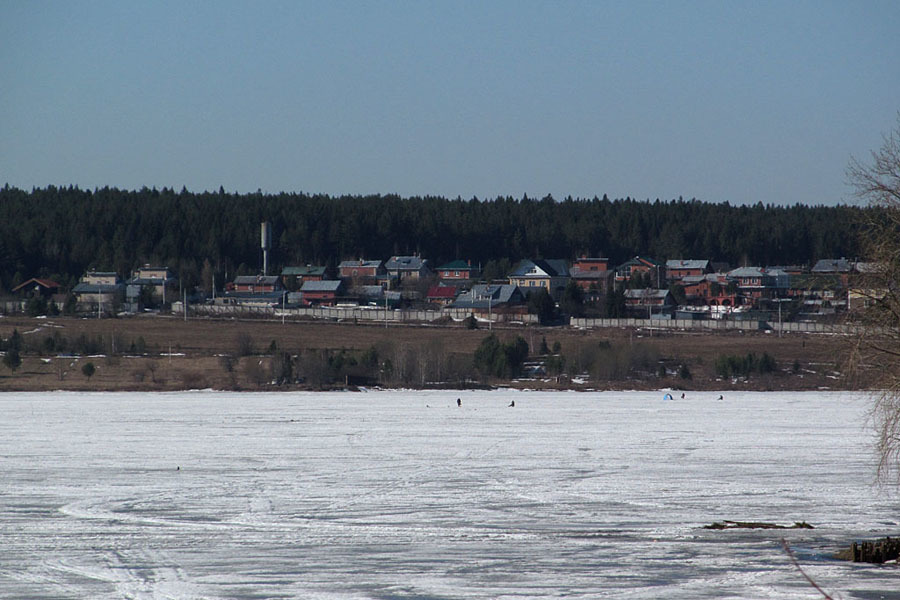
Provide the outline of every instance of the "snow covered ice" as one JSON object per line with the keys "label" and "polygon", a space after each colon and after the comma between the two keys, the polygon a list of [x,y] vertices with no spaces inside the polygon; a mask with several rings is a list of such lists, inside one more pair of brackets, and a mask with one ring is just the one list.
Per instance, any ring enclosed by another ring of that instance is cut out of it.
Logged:
{"label": "snow covered ice", "polygon": [[[195,393],[151,394],[6,393],[0,401],[0,598],[319,598],[323,599],[674,598],[820,598],[790,563],[780,544],[786,537],[805,571],[830,593],[845,599],[900,598],[899,567],[850,564],[829,557],[851,541],[899,533],[897,495],[873,485],[875,466],[864,395],[829,393],[747,393],[689,392],[684,400],[663,401],[663,392],[546,393],[532,392],[379,391],[367,393]],[[705,530],[703,526],[724,519],[789,524],[805,520],[816,530]]]}

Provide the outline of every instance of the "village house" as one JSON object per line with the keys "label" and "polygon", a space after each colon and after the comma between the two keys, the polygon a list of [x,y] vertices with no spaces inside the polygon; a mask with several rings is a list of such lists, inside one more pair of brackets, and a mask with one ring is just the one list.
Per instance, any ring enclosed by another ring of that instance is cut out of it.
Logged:
{"label": "village house", "polygon": [[369,260],[359,259],[342,261],[338,266],[338,274],[340,278],[352,282],[354,287],[361,285],[387,284],[387,273],[381,260]]}
{"label": "village house", "polygon": [[363,285],[350,290],[350,295],[357,298],[361,305],[366,305],[378,308],[397,308],[401,303],[402,299],[400,291],[389,291],[380,285]]}
{"label": "village house", "polygon": [[846,287],[849,286],[850,275],[854,269],[852,262],[844,258],[838,259],[826,259],[818,260],[812,268],[810,272],[814,275],[830,275],[837,276],[840,280],[842,285]]}
{"label": "village house", "polygon": [[307,281],[321,281],[325,279],[326,266],[314,266],[308,264],[304,266],[286,266],[282,269],[281,276],[282,284],[286,289],[295,290],[299,289]]}
{"label": "village house", "polygon": [[625,291],[625,299],[626,309],[632,315],[639,318],[648,318],[655,314],[672,314],[675,307],[675,302],[669,289],[649,289],[630,289]]}
{"label": "village house", "polygon": [[778,280],[780,276],[783,289],[787,291],[787,274],[782,271],[770,272],[764,268],[748,266],[734,269],[727,274],[729,279],[736,281],[739,291],[739,296],[742,301],[741,304],[759,305],[760,300],[771,299],[778,296]]}
{"label": "village house", "polygon": [[644,277],[652,285],[659,287],[665,282],[664,266],[660,263],[650,258],[637,256],[618,266],[616,270],[615,281],[619,283],[627,282],[638,276]]}
{"label": "village house", "polygon": [[427,259],[423,259],[418,256],[393,256],[385,263],[384,267],[390,277],[394,278],[399,284],[406,280],[418,280],[428,278],[432,273],[428,265]]}
{"label": "village house", "polygon": [[438,285],[429,287],[426,297],[426,301],[430,303],[445,306],[451,305],[456,298],[459,289],[455,286]]}
{"label": "village house", "polygon": [[342,280],[320,280],[316,281],[305,281],[300,289],[301,301],[304,305],[331,306],[335,305],[345,293],[345,288]]}
{"label": "village house", "polygon": [[60,285],[55,281],[48,279],[31,278],[15,287],[10,291],[25,298],[32,298],[37,297],[50,298],[59,291]]}
{"label": "village house", "polygon": [[273,307],[284,306],[287,300],[286,291],[283,287],[279,276],[252,275],[250,276],[238,276],[226,285],[224,297],[217,298],[214,303],[226,305],[237,305],[249,307]]}
{"label": "village house", "polygon": [[470,310],[473,314],[481,314],[488,315],[492,312],[523,312],[527,311],[525,295],[518,286],[511,284],[476,284],[469,290],[459,295],[449,307],[453,308]]}
{"label": "village house", "polygon": [[456,260],[439,267],[436,272],[440,280],[447,282],[465,282],[470,281],[478,277],[480,273],[479,269],[472,266],[470,261]]}
{"label": "village house", "polygon": [[599,300],[602,294],[608,293],[612,286],[614,274],[608,267],[608,258],[602,258],[582,257],[575,260],[569,272],[570,277],[584,292],[584,299],[589,302],[595,302]]}
{"label": "village house", "polygon": [[711,266],[709,260],[683,260],[678,259],[674,260],[667,260],[665,265],[666,281],[671,282],[676,281],[680,281],[686,277],[695,277],[704,275],[712,272]]}
{"label": "village house", "polygon": [[802,313],[808,316],[817,315],[834,314],[839,309],[846,309],[851,296],[849,287],[844,284],[844,279],[840,273],[826,271],[818,273],[810,273],[792,277],[788,295],[799,302]]}
{"label": "village house", "polygon": [[526,294],[537,288],[544,288],[554,299],[558,299],[562,294],[569,279],[569,275],[566,261],[558,259],[543,259],[529,260],[525,259],[520,262],[509,276],[509,283],[522,289]]}
{"label": "village house", "polygon": [[729,281],[725,275],[714,273],[709,273],[704,275],[686,276],[681,279],[680,283],[683,288],[687,305],[696,306],[734,306],[739,304],[737,285],[729,285]]}
{"label": "village house", "polygon": [[90,271],[83,276],[80,282],[72,289],[80,310],[92,311],[96,310],[104,312],[110,312],[119,304],[124,301],[125,288],[116,272],[106,272]]}
{"label": "village house", "polygon": [[228,291],[233,292],[256,293],[268,293],[280,291],[284,289],[279,276],[255,275],[248,276],[236,276],[233,282],[233,285],[229,287]]}
{"label": "village house", "polygon": [[[153,301],[164,304],[178,299],[178,293],[175,291],[178,285],[178,280],[168,267],[153,267],[146,265],[134,271],[132,277],[126,284],[126,302],[131,305],[133,309],[143,308],[141,300],[143,290],[148,289],[152,295]],[[147,291],[143,295],[146,300]]]}

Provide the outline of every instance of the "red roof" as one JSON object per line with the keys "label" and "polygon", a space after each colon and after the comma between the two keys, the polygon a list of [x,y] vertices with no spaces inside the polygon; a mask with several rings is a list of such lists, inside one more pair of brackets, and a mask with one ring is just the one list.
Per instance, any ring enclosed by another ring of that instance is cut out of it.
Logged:
{"label": "red roof", "polygon": [[52,280],[44,279],[32,278],[16,287],[11,291],[15,292],[20,290],[31,284],[36,284],[42,287],[49,289],[58,289],[61,285]]}
{"label": "red roof", "polygon": [[445,299],[452,300],[456,298],[457,292],[457,288],[450,286],[432,286],[428,291],[427,298],[432,299]]}

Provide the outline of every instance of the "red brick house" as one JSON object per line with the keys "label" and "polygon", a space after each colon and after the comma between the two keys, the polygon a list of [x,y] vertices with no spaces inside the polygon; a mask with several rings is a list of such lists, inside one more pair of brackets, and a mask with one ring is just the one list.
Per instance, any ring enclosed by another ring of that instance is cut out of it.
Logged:
{"label": "red brick house", "polygon": [[575,260],[569,271],[570,276],[587,294],[586,299],[593,301],[599,298],[599,294],[607,292],[611,287],[614,273],[608,268],[608,259],[596,257],[582,257]]}
{"label": "red brick house", "polygon": [[378,260],[366,260],[361,259],[342,261],[338,267],[339,277],[342,279],[347,279],[359,282],[368,281],[374,282],[379,279],[385,277],[387,273],[382,261]]}
{"label": "red brick house", "polygon": [[710,260],[668,260],[665,265],[667,281],[679,281],[687,277],[695,277],[704,275],[711,272]]}
{"label": "red brick house", "polygon": [[439,278],[443,281],[468,281],[477,278],[479,274],[479,269],[471,266],[471,261],[456,260],[439,267],[436,272]]}
{"label": "red brick house", "polygon": [[716,274],[706,274],[697,276],[685,276],[680,282],[684,290],[687,304],[697,306],[734,306],[739,303],[737,293],[729,293],[727,280],[724,276]]}

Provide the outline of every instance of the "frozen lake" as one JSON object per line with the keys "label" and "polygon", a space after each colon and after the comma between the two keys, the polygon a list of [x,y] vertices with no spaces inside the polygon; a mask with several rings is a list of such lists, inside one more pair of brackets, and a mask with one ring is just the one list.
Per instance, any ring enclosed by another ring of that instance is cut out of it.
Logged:
{"label": "frozen lake", "polygon": [[[900,569],[896,566],[855,565],[829,559],[830,553],[856,539],[900,534],[900,504],[896,495],[873,486],[874,461],[864,415],[869,403],[863,395],[828,393],[732,393],[717,402],[717,393],[689,393],[686,400],[662,401],[662,393],[410,392],[362,393],[0,394],[0,598],[317,598],[328,599],[671,598],[814,598],[819,597],[789,562],[779,540],[787,538],[806,571],[834,596],[846,599],[900,598]],[[814,530],[705,530],[703,526],[723,519],[791,523],[806,520]]]}

